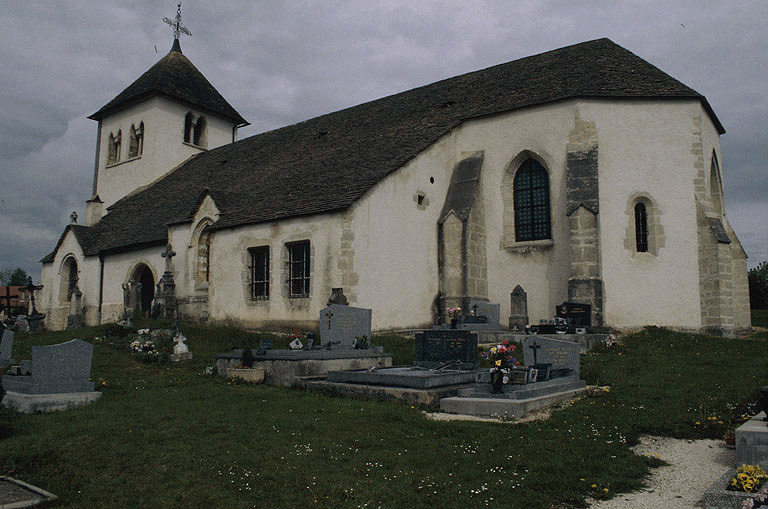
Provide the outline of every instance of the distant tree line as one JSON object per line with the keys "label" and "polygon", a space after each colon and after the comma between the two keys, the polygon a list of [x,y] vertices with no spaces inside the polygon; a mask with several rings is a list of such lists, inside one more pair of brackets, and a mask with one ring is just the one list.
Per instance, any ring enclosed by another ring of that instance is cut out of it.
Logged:
{"label": "distant tree line", "polygon": [[768,262],[764,261],[748,271],[748,278],[750,297],[750,307],[753,309],[768,309]]}
{"label": "distant tree line", "polygon": [[28,274],[22,269],[18,267],[14,270],[8,269],[0,269],[0,286],[26,286],[28,282]]}

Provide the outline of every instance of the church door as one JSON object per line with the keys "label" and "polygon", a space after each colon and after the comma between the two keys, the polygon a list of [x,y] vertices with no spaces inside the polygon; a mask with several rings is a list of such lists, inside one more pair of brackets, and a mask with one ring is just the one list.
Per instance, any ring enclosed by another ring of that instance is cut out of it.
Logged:
{"label": "church door", "polygon": [[155,288],[154,278],[150,269],[146,265],[142,265],[136,270],[134,279],[138,281],[141,285],[141,299],[140,308],[141,314],[148,314],[151,312],[152,302],[154,298]]}

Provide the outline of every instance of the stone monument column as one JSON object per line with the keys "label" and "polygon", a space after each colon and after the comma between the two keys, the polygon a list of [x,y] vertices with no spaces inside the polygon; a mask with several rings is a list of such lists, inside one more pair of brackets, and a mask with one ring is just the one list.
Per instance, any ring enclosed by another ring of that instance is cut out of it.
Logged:
{"label": "stone monument column", "polygon": [[603,326],[603,283],[601,273],[599,226],[598,152],[598,142],[595,122],[581,120],[577,112],[574,128],[569,135],[569,141],[567,147],[567,179],[566,188],[570,257],[570,277],[568,281],[568,301],[590,304],[592,312],[591,323],[596,326]]}

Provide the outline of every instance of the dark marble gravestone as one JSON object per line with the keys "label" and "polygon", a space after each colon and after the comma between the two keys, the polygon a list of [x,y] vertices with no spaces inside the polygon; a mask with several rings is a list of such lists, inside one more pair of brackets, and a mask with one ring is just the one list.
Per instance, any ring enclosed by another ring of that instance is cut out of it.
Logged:
{"label": "dark marble gravestone", "polygon": [[475,369],[477,365],[478,346],[477,335],[469,331],[459,330],[434,329],[415,334],[415,347],[414,366],[433,368],[443,365],[448,362],[457,361],[456,369],[469,370]]}
{"label": "dark marble gravestone", "polygon": [[319,312],[319,329],[321,346],[334,345],[344,348],[352,348],[356,338],[364,335],[370,337],[371,329],[372,310],[337,304],[332,304]]}
{"label": "dark marble gravestone", "polygon": [[562,304],[556,307],[556,316],[568,320],[570,325],[574,327],[591,327],[591,305],[587,304],[572,302],[563,302]]}

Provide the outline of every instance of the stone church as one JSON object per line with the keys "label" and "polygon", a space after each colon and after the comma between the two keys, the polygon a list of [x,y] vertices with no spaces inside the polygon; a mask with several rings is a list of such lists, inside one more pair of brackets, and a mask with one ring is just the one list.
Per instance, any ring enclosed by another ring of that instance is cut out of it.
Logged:
{"label": "stone church", "polygon": [[527,318],[532,324],[552,317],[558,304],[567,301],[591,304],[592,323],[623,329],[654,325],[727,334],[750,327],[746,255],[725,215],[720,137],[725,131],[705,97],[608,39],[591,40],[441,81],[237,141],[237,129],[248,124],[182,52],[177,37],[170,52],[90,118],[99,122],[93,184],[82,225],[73,217],[52,252],[42,259],[43,292],[39,302],[51,330],[82,322],[91,325],[117,321],[127,312],[176,311],[187,319],[234,320],[248,327],[313,327],[333,288],[342,288],[351,305],[373,309],[373,330],[428,327],[445,319],[445,306],[467,307],[474,300],[501,304],[500,328],[506,328],[512,290],[527,294]]}

